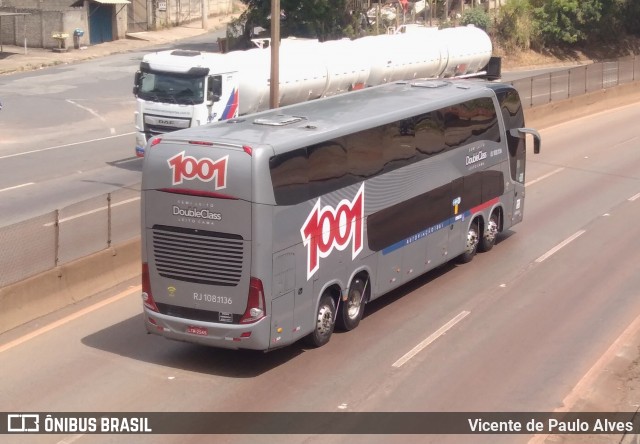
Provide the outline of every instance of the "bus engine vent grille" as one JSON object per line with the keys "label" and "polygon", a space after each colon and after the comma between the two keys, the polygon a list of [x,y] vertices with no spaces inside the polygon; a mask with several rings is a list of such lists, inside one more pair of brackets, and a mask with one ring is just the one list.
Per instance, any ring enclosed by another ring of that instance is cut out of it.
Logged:
{"label": "bus engine vent grille", "polygon": [[243,238],[238,235],[200,230],[154,225],[153,230],[153,252],[157,271],[161,276],[172,279],[203,284],[223,286],[236,286],[240,280],[242,273],[244,250]]}

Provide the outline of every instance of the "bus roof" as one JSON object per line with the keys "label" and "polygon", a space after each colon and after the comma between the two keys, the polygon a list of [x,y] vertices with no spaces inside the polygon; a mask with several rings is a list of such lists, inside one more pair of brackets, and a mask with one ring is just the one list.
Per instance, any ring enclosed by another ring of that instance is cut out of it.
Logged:
{"label": "bus roof", "polygon": [[377,126],[386,123],[480,97],[491,96],[492,88],[509,86],[474,80],[414,80],[391,83],[335,96],[310,101],[249,115],[166,134],[162,136],[162,140],[193,140],[236,145],[245,145],[257,149],[269,145],[278,154],[297,148]]}

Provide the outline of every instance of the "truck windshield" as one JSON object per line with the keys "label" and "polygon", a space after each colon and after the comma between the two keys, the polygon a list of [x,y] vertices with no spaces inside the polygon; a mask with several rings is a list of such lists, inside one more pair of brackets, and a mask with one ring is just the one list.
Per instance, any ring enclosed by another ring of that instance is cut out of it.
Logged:
{"label": "truck windshield", "polygon": [[175,73],[149,72],[142,71],[140,78],[140,82],[138,91],[138,95],[141,99],[161,102],[185,104],[198,104],[203,103],[205,95],[205,76],[188,76]]}

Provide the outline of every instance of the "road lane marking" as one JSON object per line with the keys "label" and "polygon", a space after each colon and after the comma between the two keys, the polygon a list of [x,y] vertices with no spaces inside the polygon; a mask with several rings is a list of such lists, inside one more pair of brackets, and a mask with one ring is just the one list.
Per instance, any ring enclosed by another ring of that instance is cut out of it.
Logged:
{"label": "road lane marking", "polygon": [[17,157],[25,155],[37,153],[69,147],[101,141],[135,134],[135,132],[130,132],[117,135],[77,142],[60,145],[34,150],[17,153],[8,155],[0,156],[0,160],[8,158]]}
{"label": "road lane marking", "polygon": [[397,368],[400,367],[441,336],[443,335],[460,321],[471,313],[468,311],[463,311],[448,322],[439,329],[417,345],[411,350],[391,365]]}
{"label": "road lane marking", "polygon": [[66,324],[85,315],[126,297],[141,291],[141,285],[133,286],[111,297],[56,321],[10,342],[1,346],[0,347],[0,353],[4,352],[35,338],[56,328]]}
{"label": "road lane marking", "polygon": [[102,116],[92,109],[88,107],[79,104],[69,99],[66,99],[66,103],[67,102],[79,108],[88,112],[92,115],[96,117],[101,120],[101,121],[106,123],[106,120]]}
{"label": "road lane marking", "polygon": [[629,199],[627,200],[632,202],[640,198],[640,193],[637,194],[629,198]]}
{"label": "road lane marking", "polygon": [[547,259],[551,256],[570,243],[586,232],[586,230],[580,230],[559,244],[554,247],[534,261],[537,263],[540,263]]}
{"label": "road lane marking", "polygon": [[530,186],[547,178],[564,170],[566,169],[563,166],[544,175],[525,183],[525,187],[526,187]]}
{"label": "road lane marking", "polygon": [[[57,222],[60,223],[67,222],[75,219],[93,214],[98,212],[107,210],[108,206],[104,206],[91,210],[71,216],[61,219]],[[140,196],[128,199],[111,205],[111,209],[112,208],[122,205],[140,200]],[[51,222],[43,225],[45,227],[50,227],[55,225],[55,222]]]}
{"label": "road lane marking", "polygon": [[32,182],[28,182],[30,183],[25,183],[23,184],[10,187],[2,189],[0,189],[0,192],[12,190],[35,184]]}

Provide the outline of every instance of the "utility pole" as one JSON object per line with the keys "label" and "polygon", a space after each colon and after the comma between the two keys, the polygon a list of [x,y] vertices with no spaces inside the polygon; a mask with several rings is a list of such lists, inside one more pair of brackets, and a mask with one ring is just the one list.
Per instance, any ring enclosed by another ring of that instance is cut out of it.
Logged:
{"label": "utility pole", "polygon": [[430,0],[429,13],[429,26],[433,26],[433,0]]}
{"label": "utility pole", "polygon": [[270,107],[271,109],[279,107],[279,57],[280,35],[280,0],[271,0],[271,42],[270,40],[271,58],[270,85]]}
{"label": "utility pole", "polygon": [[208,0],[201,0],[202,20],[202,29],[207,30],[208,30]]}

